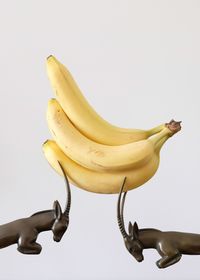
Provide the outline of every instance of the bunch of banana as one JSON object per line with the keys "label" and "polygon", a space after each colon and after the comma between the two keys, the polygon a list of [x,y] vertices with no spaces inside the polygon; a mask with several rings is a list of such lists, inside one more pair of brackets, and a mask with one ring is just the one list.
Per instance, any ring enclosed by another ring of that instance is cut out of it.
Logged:
{"label": "bunch of banana", "polygon": [[79,187],[92,192],[101,193],[118,193],[123,178],[127,176],[126,186],[125,190],[129,190],[142,185],[154,175],[159,165],[159,156],[160,150],[167,139],[175,133],[180,130],[180,123],[173,120],[167,124],[163,124],[150,130],[126,129],[120,128],[113,126],[101,118],[88,103],[83,96],[68,70],[51,55],[47,60],[47,65],[48,75],[56,94],[56,99],[51,99],[48,104],[47,115],[48,124],[54,140],[47,140],[43,145],[43,151],[48,161],[55,170],[62,175],[58,161],[61,162],[71,182]]}

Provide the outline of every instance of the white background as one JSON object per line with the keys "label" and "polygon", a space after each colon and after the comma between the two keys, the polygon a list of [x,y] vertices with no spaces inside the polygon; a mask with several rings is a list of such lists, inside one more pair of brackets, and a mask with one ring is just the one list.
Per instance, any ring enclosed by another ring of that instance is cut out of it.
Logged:
{"label": "white background", "polygon": [[[36,211],[51,208],[53,201],[57,198],[63,206],[65,202],[64,181],[51,169],[43,155],[41,145],[50,136],[45,117],[47,102],[53,95],[46,73],[45,58],[52,53],[68,67],[87,99],[101,115],[110,122],[121,127],[149,128],[172,119],[183,121],[183,129],[166,143],[161,152],[161,162],[159,170],[153,178],[142,187],[128,193],[125,211],[126,223],[137,221],[140,227],[154,227],[164,230],[174,230],[200,233],[200,207],[199,174],[200,100],[199,96],[200,88],[200,1],[188,0],[153,0],[115,0],[21,1],[2,0],[0,12],[0,75],[1,79],[0,142],[1,147],[0,170],[1,185],[0,192],[0,224],[19,218],[28,216]],[[159,270],[154,262],[160,257],[155,250],[146,250],[144,263],[137,263],[126,250],[116,222],[116,195],[103,195],[93,194],[73,187],[70,227],[59,244],[53,241],[51,232],[41,233],[38,239],[44,249],[39,256],[21,255],[16,249],[16,245],[0,250],[0,279],[6,280],[10,279],[81,280],[161,279],[192,280],[199,279],[200,256],[183,256],[179,263],[164,270]]]}

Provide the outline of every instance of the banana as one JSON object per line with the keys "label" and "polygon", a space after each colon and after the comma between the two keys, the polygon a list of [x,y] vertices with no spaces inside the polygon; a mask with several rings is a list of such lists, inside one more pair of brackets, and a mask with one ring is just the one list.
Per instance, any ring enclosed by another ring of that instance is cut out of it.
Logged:
{"label": "banana", "polygon": [[78,187],[91,192],[108,194],[111,193],[119,193],[119,186],[121,185],[122,181],[125,176],[127,177],[127,182],[128,190],[130,190],[144,184],[147,181],[153,176],[157,169],[159,164],[159,157],[155,154],[148,163],[137,169],[131,170],[127,170],[116,172],[100,172],[88,169],[78,164],[65,155],[62,151],[58,146],[55,141],[47,140],[43,145],[43,151],[46,158],[52,167],[62,176],[62,173],[58,164],[58,160],[61,163],[68,177],[70,182]]}
{"label": "banana", "polygon": [[164,124],[162,124],[149,130],[133,129],[122,128],[115,126],[111,124],[105,120],[92,108],[83,95],[80,90],[69,71],[67,70],[65,66],[60,63],[55,57],[51,55],[47,59],[47,70],[48,76],[54,91],[57,99],[70,120],[79,131],[88,138],[98,143],[106,145],[121,145],[141,140],[146,139],[155,134],[159,132],[164,128]]}
{"label": "banana", "polygon": [[89,139],[83,135],[75,128],[66,115],[59,104],[56,99],[51,99],[48,104],[47,117],[48,125],[54,139],[63,152],[74,161],[87,168],[99,171],[105,171],[114,170],[116,171],[131,168],[137,168],[143,165],[147,162],[151,160],[155,150],[157,142],[167,133],[172,136],[171,130],[166,127],[160,132],[148,139],[126,144],[117,146],[110,146],[97,143]]}
{"label": "banana", "polygon": [[126,186],[124,191],[130,190],[138,187],[142,185],[148,181],[154,175],[157,170],[159,166],[160,158],[160,151],[163,145],[170,136],[169,129],[172,133],[176,133],[180,128],[180,124],[176,124],[171,121],[166,127],[160,134],[159,138],[150,140],[154,142],[155,147],[153,155],[150,160],[138,168],[121,170],[117,172],[113,171],[100,172],[86,168],[77,163],[64,154],[55,141],[51,140],[47,140],[43,145],[43,151],[46,158],[50,165],[54,168],[56,172],[63,176],[62,170],[60,168],[58,161],[61,163],[71,183],[82,189],[92,192],[99,193],[107,194],[111,194],[118,193],[122,182],[125,176],[127,178],[126,182]]}

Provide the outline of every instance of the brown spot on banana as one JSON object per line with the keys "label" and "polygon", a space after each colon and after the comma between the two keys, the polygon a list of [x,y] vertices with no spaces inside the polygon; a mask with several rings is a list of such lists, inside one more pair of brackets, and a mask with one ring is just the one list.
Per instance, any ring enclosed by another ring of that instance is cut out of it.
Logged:
{"label": "brown spot on banana", "polygon": [[[103,151],[101,151],[91,148],[89,148],[88,154],[92,154],[91,153],[95,154],[100,157],[103,157],[105,155]],[[99,164],[99,166],[100,166],[100,165]]]}

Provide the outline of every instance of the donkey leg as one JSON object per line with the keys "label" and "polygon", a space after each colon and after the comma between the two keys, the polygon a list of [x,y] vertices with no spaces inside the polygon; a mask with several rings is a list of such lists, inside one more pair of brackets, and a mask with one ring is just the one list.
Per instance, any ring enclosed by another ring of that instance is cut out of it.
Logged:
{"label": "donkey leg", "polygon": [[165,268],[170,266],[176,263],[181,259],[182,255],[178,252],[177,253],[169,256],[165,256],[161,258],[161,259],[156,262],[157,266],[160,268]]}
{"label": "donkey leg", "polygon": [[18,246],[17,250],[22,253],[25,254],[40,254],[41,250],[42,250],[42,246],[39,244],[35,242],[36,243],[29,243],[25,242],[27,243],[23,244],[18,245]]}
{"label": "donkey leg", "polygon": [[30,232],[32,233],[26,234],[21,236],[18,242],[18,251],[24,254],[40,254],[41,250],[42,250],[42,246],[38,243],[36,242],[37,236],[38,233],[34,232]]}

